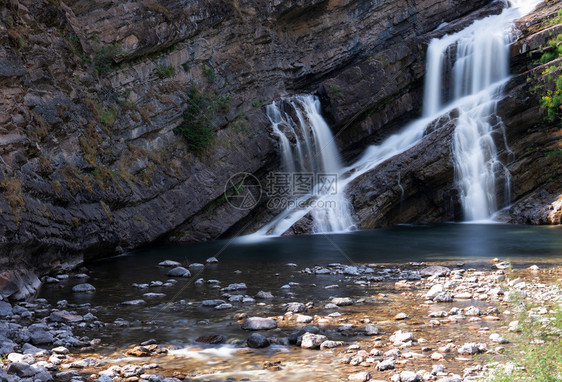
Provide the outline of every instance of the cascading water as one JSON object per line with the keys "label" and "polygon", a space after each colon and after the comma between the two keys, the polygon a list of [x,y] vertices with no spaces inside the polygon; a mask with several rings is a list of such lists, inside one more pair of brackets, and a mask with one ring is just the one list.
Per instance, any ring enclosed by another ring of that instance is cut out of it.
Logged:
{"label": "cascading water", "polygon": [[[509,8],[500,14],[480,20],[461,32],[432,41],[428,49],[428,76],[434,79],[425,90],[424,114],[431,114],[439,111],[446,102],[462,101],[458,106],[459,115],[454,135],[453,152],[456,183],[459,190],[465,220],[480,220],[489,218],[499,207],[496,199],[497,183],[496,174],[502,172],[506,174],[504,188],[505,202],[509,203],[510,178],[508,172],[497,157],[497,150],[493,136],[496,132],[503,133],[503,125],[496,113],[496,106],[501,97],[502,85],[509,77],[509,47],[511,40],[510,26],[513,19],[522,15],[524,11],[530,11],[537,1],[518,2],[515,7]],[[440,91],[444,82],[449,84],[449,99]],[[451,67],[451,56],[454,60],[451,71],[445,70]]]}
{"label": "cascading water", "polygon": [[[502,13],[479,20],[460,32],[433,40],[428,47],[424,91],[424,104],[422,118],[410,124],[399,133],[391,136],[379,145],[369,146],[359,160],[347,168],[339,167],[339,157],[328,127],[320,115],[318,101],[310,96],[295,97],[292,102],[298,116],[298,124],[290,123],[288,114],[282,112],[276,104],[271,105],[267,111],[275,132],[279,135],[285,168],[289,171],[296,170],[297,163],[306,163],[306,158],[323,157],[325,148],[310,156],[310,141],[300,142],[305,133],[295,134],[295,126],[305,131],[308,120],[315,135],[318,131],[331,143],[325,155],[334,160],[335,165],[329,169],[339,174],[337,195],[329,196],[338,203],[336,208],[319,208],[309,205],[297,210],[288,208],[254,235],[280,235],[309,213],[314,219],[314,232],[339,232],[353,229],[353,222],[344,190],[350,182],[392,157],[401,153],[412,147],[422,139],[428,124],[440,116],[458,108],[459,115],[455,132],[453,150],[456,180],[460,193],[466,220],[486,219],[497,209],[495,172],[503,168],[497,157],[497,151],[492,135],[494,131],[503,126],[495,111],[503,85],[509,79],[508,62],[512,21],[532,11],[541,0],[514,0]],[[306,195],[299,201],[309,201],[314,197],[318,200],[325,200],[327,195]],[[292,129],[297,144],[292,145],[286,132]],[[451,85],[448,94],[444,94],[442,87],[447,84]],[[279,128],[281,124],[291,125],[284,133]],[[453,64],[449,57],[455,58],[452,70],[445,70]],[[303,147],[307,147],[307,153],[303,154]],[[303,107],[312,103],[315,107]],[[454,47],[456,54],[450,55]]]}
{"label": "cascading water", "polygon": [[[268,106],[266,111],[272,125],[274,133],[279,137],[284,170],[293,175],[311,175],[314,181],[311,193],[295,200],[287,200],[293,208],[288,208],[270,223],[258,231],[259,233],[280,235],[309,212],[314,220],[314,232],[331,232],[342,231],[351,227],[353,223],[348,202],[341,192],[337,192],[337,176],[341,173],[342,165],[334,138],[329,127],[321,115],[319,100],[311,95],[304,95],[285,99],[280,103],[274,103]],[[329,184],[317,181],[323,176]],[[294,193],[285,197],[295,196]]]}

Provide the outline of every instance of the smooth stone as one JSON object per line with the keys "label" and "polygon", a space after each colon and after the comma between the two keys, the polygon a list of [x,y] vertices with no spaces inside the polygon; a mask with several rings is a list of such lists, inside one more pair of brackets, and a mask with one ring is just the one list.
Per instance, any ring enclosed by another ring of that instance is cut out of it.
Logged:
{"label": "smooth stone", "polygon": [[443,285],[441,284],[435,284],[437,285],[433,285],[426,294],[425,297],[430,300],[434,300],[432,299],[441,293],[446,291]]}
{"label": "smooth stone", "polygon": [[198,263],[191,263],[193,264],[189,264],[188,268],[191,269],[195,269],[204,268],[205,266],[204,264]]}
{"label": "smooth stone", "polygon": [[60,346],[59,346],[52,349],[52,352],[58,354],[68,354],[69,352],[69,351],[66,347]]}
{"label": "smooth stone", "polygon": [[166,297],[166,294],[162,293],[155,293],[149,292],[151,293],[147,293],[143,294],[143,297],[146,298],[162,298]]}
{"label": "smooth stone", "polygon": [[206,262],[207,263],[218,263],[218,259],[215,257],[211,257],[207,259]]}
{"label": "smooth stone", "polygon": [[395,332],[394,332],[392,336],[390,337],[390,341],[395,343],[397,342],[401,343],[402,342],[406,342],[411,341],[415,338],[412,332],[408,332],[400,330],[399,330]]}
{"label": "smooth stone", "polygon": [[97,382],[114,382],[114,379],[106,375],[104,375],[102,374],[97,380]]}
{"label": "smooth stone", "polygon": [[83,321],[83,317],[79,315],[68,313],[70,312],[64,311],[55,311],[57,312],[52,312],[49,317],[50,320],[54,322],[71,322],[69,323]]}
{"label": "smooth stone", "polygon": [[229,303],[222,303],[224,304],[220,304],[216,306],[215,305],[215,309],[220,310],[225,310],[233,308],[233,305]]}
{"label": "smooth stone", "polygon": [[247,340],[247,343],[248,347],[255,348],[264,348],[270,345],[270,343],[268,339],[262,335],[258,333],[252,333]]}
{"label": "smooth stone", "polygon": [[348,375],[348,380],[354,382],[363,382],[368,381],[371,379],[371,375],[370,373],[366,371],[356,373]]}
{"label": "smooth stone", "polygon": [[306,332],[302,336],[301,343],[301,347],[305,349],[315,349],[320,348],[321,344],[325,341],[327,341],[327,337],[323,335]]}
{"label": "smooth stone", "polygon": [[397,320],[404,320],[409,318],[409,316],[405,313],[401,312],[394,316],[394,319]]}
{"label": "smooth stone", "polygon": [[238,290],[247,289],[247,287],[245,283],[232,283],[234,284],[230,284],[226,287],[221,289],[224,291],[233,291]]}
{"label": "smooth stone", "polygon": [[442,292],[435,296],[433,299],[434,302],[453,302],[453,296],[448,292]]}
{"label": "smooth stone", "polygon": [[442,266],[434,265],[435,266],[431,266],[421,269],[419,272],[422,277],[441,276],[446,276],[450,274],[451,272],[450,268]]}
{"label": "smooth stone", "polygon": [[9,364],[6,370],[7,370],[8,374],[14,374],[21,378],[26,378],[31,377],[37,374],[37,373],[36,369],[29,365],[25,363],[18,362],[14,362]]}
{"label": "smooth stone", "polygon": [[255,296],[256,299],[273,299],[274,297],[271,292],[265,291],[259,291]]}
{"label": "smooth stone", "polygon": [[378,335],[381,333],[380,329],[379,329],[372,325],[368,324],[367,324],[364,329],[364,331],[367,336],[371,336]]}
{"label": "smooth stone", "polygon": [[349,297],[334,297],[336,298],[332,298],[331,303],[338,306],[346,306],[353,305],[353,300]]}
{"label": "smooth stone", "polygon": [[494,342],[501,344],[506,344],[510,342],[505,338],[501,336],[501,335],[497,333],[492,333],[489,338]]}
{"label": "smooth stone", "polygon": [[423,377],[420,375],[414,372],[410,371],[404,371],[400,373],[400,382],[419,382],[423,381]]}
{"label": "smooth stone", "polygon": [[330,349],[342,346],[346,343],[342,341],[325,340],[320,346],[321,351],[322,350],[326,349]]}
{"label": "smooth stone", "polygon": [[181,263],[176,261],[170,260],[166,260],[161,262],[157,265],[164,267],[180,267],[181,265]]}
{"label": "smooth stone", "polygon": [[141,299],[135,299],[137,300],[132,300],[123,302],[120,304],[127,306],[136,306],[146,304],[146,301],[145,301]]}
{"label": "smooth stone", "polygon": [[277,324],[276,321],[270,318],[254,317],[249,317],[244,320],[241,327],[245,330],[268,330],[277,328]]}
{"label": "smooth stone", "polygon": [[212,335],[210,336],[203,336],[199,337],[194,341],[201,343],[216,344],[220,344],[225,342],[227,338],[225,336],[221,335]]}
{"label": "smooth stone", "polygon": [[4,301],[0,301],[0,317],[10,316],[13,315],[13,309],[11,304],[7,302]]}
{"label": "smooth stone", "polygon": [[78,293],[91,293],[96,291],[96,289],[93,285],[86,283],[81,283],[83,284],[78,284],[73,287],[72,290],[73,292]]}
{"label": "smooth stone", "polygon": [[381,371],[393,369],[395,368],[395,363],[394,359],[390,358],[385,360],[384,360],[377,365],[376,368],[377,370]]}
{"label": "smooth stone", "polygon": [[184,277],[186,278],[191,277],[191,274],[189,270],[183,267],[176,267],[172,269],[167,273],[167,276],[172,277]]}
{"label": "smooth stone", "polygon": [[225,301],[224,300],[220,300],[217,299],[213,300],[205,300],[201,302],[202,306],[207,307],[214,307],[225,303]]}

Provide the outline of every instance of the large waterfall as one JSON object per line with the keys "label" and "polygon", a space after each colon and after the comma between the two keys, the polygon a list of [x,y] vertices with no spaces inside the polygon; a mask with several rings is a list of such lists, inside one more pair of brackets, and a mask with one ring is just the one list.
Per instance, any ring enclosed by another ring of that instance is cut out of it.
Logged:
{"label": "large waterfall", "polygon": [[[283,100],[283,107],[275,103],[266,108],[275,133],[279,136],[285,171],[331,171],[338,174],[337,193],[328,195],[314,193],[301,197],[298,201],[325,200],[329,197],[337,202],[334,208],[320,208],[314,203],[301,203],[301,208],[288,208],[255,234],[260,235],[280,235],[308,214],[314,219],[314,232],[338,232],[350,230],[353,226],[349,203],[345,196],[345,187],[353,180],[392,157],[412,147],[421,140],[429,123],[454,109],[459,111],[452,150],[455,164],[455,175],[466,220],[487,219],[497,209],[496,194],[496,172],[505,170],[498,159],[493,134],[498,131],[503,135],[503,126],[495,111],[503,86],[509,77],[508,67],[509,47],[513,33],[512,21],[531,11],[541,0],[515,0],[501,14],[490,16],[475,22],[460,32],[431,41],[428,47],[424,91],[424,104],[422,117],[407,126],[400,132],[389,137],[380,144],[368,147],[360,159],[347,168],[341,168],[338,154],[329,129],[319,112],[318,100],[309,95]],[[290,107],[292,111],[286,112],[285,107]]]}

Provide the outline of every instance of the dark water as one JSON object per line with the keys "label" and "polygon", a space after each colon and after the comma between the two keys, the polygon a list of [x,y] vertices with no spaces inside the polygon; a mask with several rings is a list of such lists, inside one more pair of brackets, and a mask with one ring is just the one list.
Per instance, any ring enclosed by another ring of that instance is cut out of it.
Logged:
{"label": "dark water", "polygon": [[[98,290],[93,294],[72,294],[71,287],[79,280],[72,279],[60,285],[46,285],[40,293],[52,303],[65,298],[72,304],[88,303],[100,307],[97,314],[100,319],[110,322],[119,317],[137,323],[113,333],[109,330],[100,331],[99,336],[111,336],[104,341],[119,345],[131,343],[151,337],[168,342],[179,339],[194,339],[197,335],[216,334],[217,328],[232,324],[229,317],[235,312],[263,315],[283,314],[282,303],[291,301],[314,302],[320,307],[332,296],[367,296],[369,291],[352,283],[342,283],[342,276],[308,275],[299,272],[306,267],[333,263],[350,264],[428,262],[453,265],[462,262],[468,267],[489,268],[491,259],[497,257],[503,260],[511,260],[515,266],[527,266],[533,264],[562,264],[562,227],[543,227],[505,225],[449,224],[431,227],[418,227],[406,226],[345,234],[279,238],[250,242],[242,240],[224,240],[196,245],[160,247],[140,250],[134,253],[87,264],[89,280]],[[192,282],[199,277],[209,280],[220,280],[222,288],[231,283],[246,282],[248,289],[229,293],[253,296],[260,290],[271,291],[276,297],[275,301],[266,305],[233,303],[233,310],[223,311],[202,307],[197,303],[206,299],[223,299],[221,290],[208,284],[197,286]],[[140,289],[132,287],[132,283],[148,283],[154,280],[167,281],[167,269],[156,266],[161,260],[170,259],[186,264],[205,261],[210,256],[216,256],[219,261],[191,279],[179,279],[174,287]],[[121,307],[120,302],[144,298],[148,304],[138,307]],[[148,292],[166,293],[166,298],[148,299],[142,296]],[[394,282],[378,285],[377,293],[390,292]],[[209,320],[211,325],[200,327],[195,323],[203,319]],[[300,283],[286,290],[280,287],[290,282]],[[342,285],[336,289],[323,288],[334,283]],[[298,267],[291,267],[286,263],[296,263]]]}

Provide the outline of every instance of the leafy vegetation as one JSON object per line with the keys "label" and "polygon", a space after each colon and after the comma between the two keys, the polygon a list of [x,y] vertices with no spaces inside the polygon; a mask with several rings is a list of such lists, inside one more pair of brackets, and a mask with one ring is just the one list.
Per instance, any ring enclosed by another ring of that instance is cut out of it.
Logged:
{"label": "leafy vegetation", "polygon": [[562,346],[560,346],[560,337],[562,333],[562,306],[553,306],[547,315],[539,316],[528,313],[533,306],[522,301],[517,297],[512,297],[511,303],[517,312],[518,329],[519,333],[512,336],[512,345],[508,347],[506,358],[515,363],[515,367],[511,372],[501,368],[497,368],[488,379],[489,382],[526,381],[541,382],[549,382],[560,381],[562,377]]}
{"label": "leafy vegetation", "polygon": [[562,57],[562,34],[558,34],[557,37],[547,42],[548,51],[544,52],[539,61],[541,63],[546,63],[551,61],[557,58]]}
{"label": "leafy vegetation", "polygon": [[167,78],[172,77],[175,73],[175,67],[171,65],[169,65],[159,64],[157,68],[157,73],[160,78]]}
{"label": "leafy vegetation", "polygon": [[198,154],[204,151],[212,141],[214,134],[212,128],[217,118],[218,114],[228,112],[229,97],[219,97],[215,94],[211,92],[203,92],[192,85],[188,91],[188,106],[183,113],[183,122],[172,131],[177,134],[183,136],[186,140],[188,145],[189,151]]}
{"label": "leafy vegetation", "polygon": [[94,61],[96,74],[99,75],[109,72],[116,65],[115,58],[124,52],[119,44],[110,44],[112,45],[102,46],[94,52]]}

